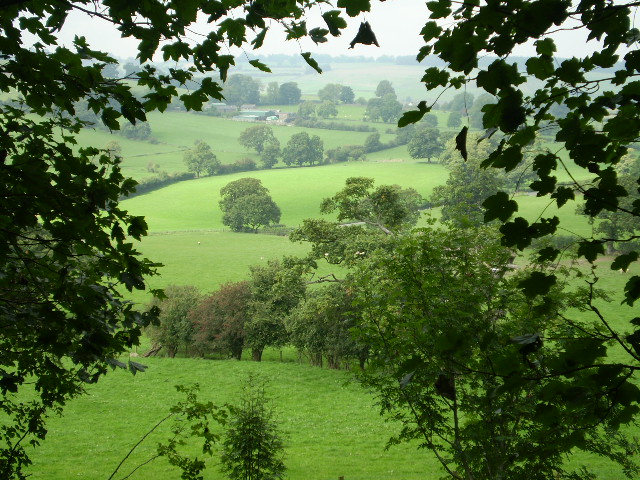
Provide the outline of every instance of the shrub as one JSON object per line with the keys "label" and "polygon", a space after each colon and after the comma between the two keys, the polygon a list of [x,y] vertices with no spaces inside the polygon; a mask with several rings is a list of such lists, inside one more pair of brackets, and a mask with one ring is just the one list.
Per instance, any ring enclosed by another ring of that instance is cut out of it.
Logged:
{"label": "shrub", "polygon": [[258,382],[255,377],[250,376],[243,387],[240,405],[229,407],[231,413],[222,444],[221,469],[230,480],[273,480],[283,478],[286,468],[283,461],[284,449],[283,438],[275,421],[269,398],[265,394],[264,384]]}

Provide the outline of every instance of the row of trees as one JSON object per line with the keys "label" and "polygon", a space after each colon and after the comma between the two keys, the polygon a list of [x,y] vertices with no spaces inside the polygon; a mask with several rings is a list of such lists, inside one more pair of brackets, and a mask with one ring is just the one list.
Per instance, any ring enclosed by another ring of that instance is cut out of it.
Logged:
{"label": "row of trees", "polygon": [[[365,350],[350,336],[350,329],[356,325],[351,306],[351,295],[337,283],[308,290],[309,276],[317,259],[285,258],[250,267],[250,280],[225,285],[209,296],[204,296],[193,286],[171,286],[164,290],[168,299],[153,301],[153,306],[160,308],[160,325],[151,329],[151,336],[173,357],[180,348],[193,355],[216,353],[240,359],[244,348],[251,348],[253,360],[260,360],[265,347],[292,344],[311,359],[312,363],[322,365],[324,357],[330,367],[336,368],[354,359],[364,366]],[[344,230],[350,238],[362,237],[363,243],[314,245],[315,256],[331,263],[342,263],[346,254],[348,265],[357,260],[380,239],[366,238],[371,227],[385,236],[415,223],[423,200],[415,190],[383,185],[375,188],[373,179],[353,178],[348,180],[344,190],[322,203],[321,211],[328,214],[338,211],[338,221],[353,220],[362,223]],[[247,178],[232,182],[221,190],[221,209],[229,211],[246,197],[269,194],[259,180]],[[307,237],[317,239],[328,233],[326,227],[336,232],[340,229],[338,222],[305,221],[305,225],[292,238],[299,240]]]}
{"label": "row of trees", "polygon": [[298,303],[304,294],[306,287],[302,278],[302,266],[288,259],[269,261],[267,265],[251,266],[249,281],[226,284],[210,295],[204,296],[193,286],[170,286],[165,289],[167,299],[153,303],[160,308],[160,323],[149,332],[157,344],[154,349],[165,348],[168,356],[175,356],[181,347],[189,354],[201,355],[214,353],[240,359],[245,348],[251,349],[253,360],[260,361],[265,346],[281,346],[287,343],[283,320]]}
{"label": "row of trees", "polygon": [[239,143],[247,148],[254,149],[261,157],[262,164],[264,168],[271,168],[281,159],[285,165],[290,166],[294,165],[301,166],[305,164],[311,166],[322,163],[324,148],[323,142],[318,135],[310,136],[307,132],[302,132],[292,135],[284,148],[280,149],[280,143],[274,135],[272,128],[266,125],[255,125],[244,130],[238,139]]}
{"label": "row of trees", "polygon": [[[261,86],[259,82],[247,75],[235,74],[229,76],[224,87],[223,94],[227,104],[239,106],[244,104],[285,105],[298,105],[301,101],[302,92],[296,82],[287,82],[280,84],[276,82],[269,82],[264,90],[264,95],[260,94]],[[351,87],[330,83],[317,92],[321,102],[329,102],[333,104],[343,103],[348,104],[354,103],[355,95]]]}

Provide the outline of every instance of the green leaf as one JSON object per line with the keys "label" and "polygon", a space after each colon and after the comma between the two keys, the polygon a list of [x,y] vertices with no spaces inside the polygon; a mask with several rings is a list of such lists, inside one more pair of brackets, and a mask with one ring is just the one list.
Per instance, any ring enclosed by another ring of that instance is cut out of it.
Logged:
{"label": "green leaf", "polygon": [[235,60],[234,56],[230,55],[219,55],[216,61],[216,65],[219,71],[220,77],[222,81],[226,81],[228,72],[230,66],[235,65]]}
{"label": "green leaf", "polygon": [[435,67],[431,67],[426,69],[425,73],[421,80],[425,85],[427,89],[432,89],[436,88],[440,86],[446,86],[449,80],[450,76],[449,71]]}
{"label": "green leaf", "polygon": [[351,18],[357,16],[363,12],[369,12],[371,6],[369,0],[338,0],[337,7],[340,8],[344,8],[347,13]]}
{"label": "green leaf", "polygon": [[538,251],[538,256],[537,261],[541,263],[554,261],[561,251],[556,248],[548,246]]}
{"label": "green leaf", "polygon": [[531,57],[526,61],[527,73],[534,76],[540,80],[544,80],[550,77],[554,74],[555,70],[553,63],[552,57],[543,56],[539,57]]}
{"label": "green leaf", "polygon": [[318,28],[315,28],[311,30],[310,29],[309,34],[310,37],[316,44],[328,42],[326,37],[330,30]]}
{"label": "green leaf", "polygon": [[317,62],[311,57],[311,53],[309,52],[303,52],[301,55],[309,66],[321,74],[322,70],[319,66]]}
{"label": "green leaf", "polygon": [[129,368],[130,372],[134,375],[138,372],[145,372],[148,367],[145,365],[136,362],[130,361],[129,362]]}
{"label": "green leaf", "polygon": [[431,1],[427,2],[427,8],[432,12],[429,18],[435,19],[448,17],[451,13],[451,1],[447,0],[438,0],[436,1]]}
{"label": "green leaf", "polygon": [[568,187],[561,186],[557,188],[557,190],[550,197],[556,199],[556,202],[559,208],[563,206],[567,201],[575,199],[575,195],[572,189]]}
{"label": "green leaf", "polygon": [[271,73],[271,71],[269,67],[265,64],[256,59],[252,60],[249,60],[249,63],[256,68],[264,72]]}
{"label": "green leaf", "polygon": [[548,275],[542,272],[534,271],[529,276],[529,277],[519,282],[518,287],[523,290],[523,292],[527,297],[532,298],[541,295],[545,295],[549,293],[551,287],[555,285],[557,280],[555,275]]}
{"label": "green leaf", "polygon": [[246,25],[246,21],[242,19],[227,18],[221,22],[217,33],[221,35],[226,33],[229,44],[235,46],[241,47],[245,41]]}
{"label": "green leaf", "polygon": [[443,30],[435,21],[430,21],[425,24],[420,33],[422,35],[425,42],[428,42],[433,39],[439,37]]}
{"label": "green leaf", "polygon": [[640,276],[635,275],[628,280],[624,288],[625,292],[625,299],[626,300],[622,301],[630,306],[633,306],[634,302],[640,297]]}
{"label": "green leaf", "polygon": [[108,108],[103,109],[101,116],[102,121],[109,129],[114,130],[119,130],[120,126],[117,119],[122,115],[110,107],[106,107]]}
{"label": "green leaf", "polygon": [[301,38],[307,35],[307,29],[305,20],[299,22],[295,22],[286,25],[286,30],[287,34],[286,39],[288,40]]}
{"label": "green leaf", "polygon": [[507,193],[500,191],[484,200],[482,205],[486,210],[484,217],[484,221],[489,222],[495,219],[499,219],[503,222],[507,221],[518,209],[518,205],[516,201],[512,199],[510,199]]}
{"label": "green leaf", "polygon": [[598,255],[604,255],[605,251],[603,242],[595,240],[590,241],[583,241],[579,243],[578,252],[578,256],[581,256],[591,263],[593,263],[597,259]]}
{"label": "green leaf", "polygon": [[404,113],[401,117],[398,122],[398,127],[401,128],[406,126],[410,124],[419,122],[424,116],[427,113],[431,110],[430,107],[427,106],[425,101],[421,101],[418,105],[418,110],[408,111]]}
{"label": "green leaf", "polygon": [[530,245],[532,239],[535,233],[535,229],[532,228],[527,220],[521,217],[517,217],[512,221],[504,224],[500,229],[500,231],[503,235],[503,244],[507,246],[515,246],[519,249],[522,250]]}
{"label": "green leaf", "polygon": [[266,27],[261,30],[251,42],[252,46],[253,44],[253,49],[257,49],[261,47],[262,46],[267,32],[269,28],[270,27]]}
{"label": "green leaf", "polygon": [[539,55],[545,55],[552,56],[556,51],[555,41],[551,38],[545,38],[543,39],[539,39],[534,42],[535,46],[536,46],[536,50]]}
{"label": "green leaf", "polygon": [[613,270],[621,270],[627,272],[628,268],[631,263],[637,261],[639,257],[638,251],[634,251],[627,254],[623,254],[616,257],[612,263],[610,268]]}
{"label": "green leaf", "polygon": [[460,132],[456,135],[455,140],[455,149],[459,151],[465,161],[468,159],[468,154],[466,145],[467,139],[468,127],[464,125]]}
{"label": "green leaf", "polygon": [[127,229],[127,233],[131,236],[137,240],[141,240],[141,236],[146,235],[148,228],[145,217],[141,216],[135,216],[130,218],[130,223]]}
{"label": "green leaf", "polygon": [[331,10],[321,14],[332,36],[340,36],[341,30],[347,27],[347,23],[340,15],[341,12],[338,10]]}
{"label": "green leaf", "polygon": [[519,73],[517,64],[508,64],[503,60],[496,60],[484,70],[480,71],[477,76],[477,83],[478,87],[482,88],[491,94],[495,95],[499,92],[520,84],[524,82],[525,78]]}
{"label": "green leaf", "polygon": [[574,58],[572,59],[563,61],[558,69],[556,69],[556,75],[559,80],[567,83],[573,85],[586,81],[582,72],[580,62],[578,59]]}

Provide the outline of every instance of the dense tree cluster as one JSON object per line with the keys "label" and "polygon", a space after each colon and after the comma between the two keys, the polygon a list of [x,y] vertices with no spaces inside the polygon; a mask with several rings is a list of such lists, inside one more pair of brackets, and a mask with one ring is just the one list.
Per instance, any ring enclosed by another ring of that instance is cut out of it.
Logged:
{"label": "dense tree cluster", "polygon": [[296,165],[301,166],[305,164],[312,166],[316,164],[321,164],[323,160],[324,147],[323,142],[318,135],[311,136],[305,132],[300,132],[292,136],[282,151],[282,157],[283,161],[287,166]]}
{"label": "dense tree cluster", "polygon": [[259,83],[249,76],[238,74],[230,75],[224,85],[224,89],[222,93],[226,102],[231,105],[239,107],[246,104],[251,105],[256,105],[260,103]]}

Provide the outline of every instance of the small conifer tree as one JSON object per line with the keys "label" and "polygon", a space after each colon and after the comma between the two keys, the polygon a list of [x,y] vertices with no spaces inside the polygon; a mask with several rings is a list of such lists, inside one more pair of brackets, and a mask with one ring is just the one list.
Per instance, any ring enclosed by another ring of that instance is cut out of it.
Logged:
{"label": "small conifer tree", "polygon": [[221,465],[222,472],[231,480],[271,480],[282,479],[286,470],[283,459],[284,455],[284,448],[283,437],[274,418],[270,399],[266,396],[264,383],[259,381],[256,377],[250,376],[243,387],[240,406],[230,406],[231,413],[224,436],[222,446]]}

